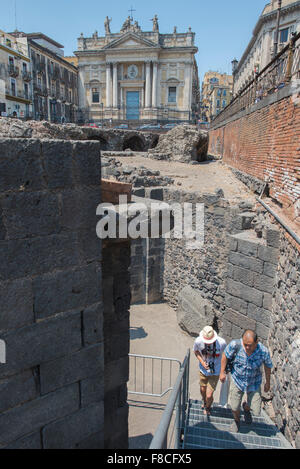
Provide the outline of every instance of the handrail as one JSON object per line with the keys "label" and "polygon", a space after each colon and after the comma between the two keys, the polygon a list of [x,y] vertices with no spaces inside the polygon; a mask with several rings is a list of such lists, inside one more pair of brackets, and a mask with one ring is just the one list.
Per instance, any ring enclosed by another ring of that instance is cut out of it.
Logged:
{"label": "handrail", "polygon": [[300,246],[300,239],[298,235],[292,230],[288,227],[288,226],[272,209],[266,204],[260,199],[262,198],[256,198],[257,201],[273,216],[276,220],[289,234]]}
{"label": "handrail", "polygon": [[189,348],[182,364],[176,381],[160,422],[150,445],[148,449],[163,449],[167,448],[167,440],[168,432],[175,407],[176,405],[176,417],[175,421],[176,429],[175,450],[180,447],[180,441],[186,414],[186,407],[188,400],[188,396],[189,392],[188,388],[189,378],[189,369],[190,351]]}

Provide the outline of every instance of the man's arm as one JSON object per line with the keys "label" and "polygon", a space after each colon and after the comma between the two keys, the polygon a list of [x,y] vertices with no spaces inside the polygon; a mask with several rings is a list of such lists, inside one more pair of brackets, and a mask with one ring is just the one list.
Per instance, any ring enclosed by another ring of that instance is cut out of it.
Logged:
{"label": "man's arm", "polygon": [[227,363],[227,358],[225,354],[226,353],[223,353],[221,361],[221,364],[220,377],[219,377],[221,382],[224,383],[226,379],[226,375],[225,371]]}
{"label": "man's arm", "polygon": [[265,375],[265,379],[264,392],[268,392],[270,389],[270,380],[271,372],[271,368],[264,365]]}
{"label": "man's arm", "polygon": [[203,367],[207,370],[209,369],[209,367],[202,357],[201,353],[197,350],[195,351],[194,352],[196,357]]}

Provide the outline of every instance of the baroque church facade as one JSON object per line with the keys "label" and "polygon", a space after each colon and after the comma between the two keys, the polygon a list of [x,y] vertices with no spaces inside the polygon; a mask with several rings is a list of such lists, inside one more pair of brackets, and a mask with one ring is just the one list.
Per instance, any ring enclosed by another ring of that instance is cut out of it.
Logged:
{"label": "baroque church facade", "polygon": [[96,31],[90,39],[81,34],[75,54],[78,59],[79,107],[88,115],[90,120],[98,122],[104,119],[109,119],[121,121],[140,120],[172,120],[189,121],[194,118],[197,105],[199,101],[199,89],[198,72],[195,55],[198,50],[194,43],[195,36],[190,27],[187,33],[177,33],[177,28],[170,34],[160,34],[157,14],[152,20],[153,24],[152,31],[142,31],[138,23],[129,16],[118,33],[112,33],[110,29],[111,18],[106,17],[104,25],[105,29],[105,36],[100,37]]}

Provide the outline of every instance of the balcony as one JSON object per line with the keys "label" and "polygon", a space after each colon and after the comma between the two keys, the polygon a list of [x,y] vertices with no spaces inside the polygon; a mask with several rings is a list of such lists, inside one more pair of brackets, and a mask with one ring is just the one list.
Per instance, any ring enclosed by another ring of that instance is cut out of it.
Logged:
{"label": "balcony", "polygon": [[12,78],[17,78],[19,74],[19,68],[14,66],[14,65],[9,64],[8,69],[9,76],[14,77]]}
{"label": "balcony", "polygon": [[38,72],[36,73],[41,73],[45,72],[46,66],[45,62],[37,62],[35,65],[35,70]]}
{"label": "balcony", "polygon": [[44,96],[48,96],[48,88],[40,84],[36,84],[35,82],[34,87],[34,92],[40,95]]}
{"label": "balcony", "polygon": [[31,72],[23,71],[22,74],[23,81],[28,82],[30,82],[32,80],[32,76]]}

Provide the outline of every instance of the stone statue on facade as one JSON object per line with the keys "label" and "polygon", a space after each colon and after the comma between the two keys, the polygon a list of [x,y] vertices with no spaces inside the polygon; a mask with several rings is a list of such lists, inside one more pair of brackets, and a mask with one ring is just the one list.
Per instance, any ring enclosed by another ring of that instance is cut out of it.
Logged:
{"label": "stone statue on facade", "polygon": [[110,27],[110,23],[112,19],[112,18],[109,19],[107,15],[104,23],[105,31],[105,33],[106,35],[111,34]]}
{"label": "stone statue on facade", "polygon": [[128,17],[123,24],[123,25],[120,31],[123,32],[128,31],[126,30],[130,29],[131,25],[131,18],[129,15]]}
{"label": "stone statue on facade", "polygon": [[153,22],[153,30],[154,32],[158,32],[159,30],[158,20],[158,16],[156,15],[155,14],[154,19],[153,17],[151,21]]}
{"label": "stone statue on facade", "polygon": [[134,32],[141,32],[141,28],[138,23],[138,21],[135,21],[134,26],[133,25]]}

